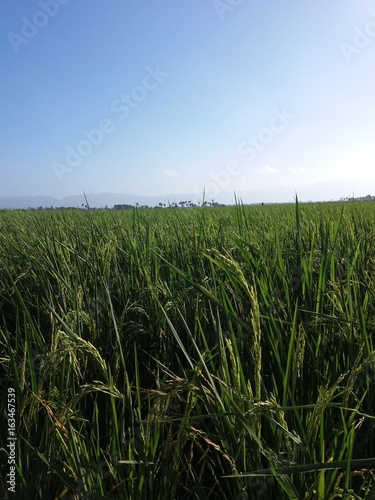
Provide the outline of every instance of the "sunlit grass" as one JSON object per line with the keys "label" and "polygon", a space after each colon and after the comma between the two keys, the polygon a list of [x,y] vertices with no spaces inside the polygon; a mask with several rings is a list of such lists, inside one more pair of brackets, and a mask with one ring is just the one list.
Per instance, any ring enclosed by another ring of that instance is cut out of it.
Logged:
{"label": "sunlit grass", "polygon": [[[375,448],[375,350],[375,208],[373,203],[299,204],[282,206],[118,211],[0,211],[0,252],[1,436],[6,436],[6,389],[14,386],[17,396],[17,498],[54,499],[70,495],[77,498],[174,499],[314,498],[374,498]],[[6,483],[2,479],[0,495],[6,495]]]}

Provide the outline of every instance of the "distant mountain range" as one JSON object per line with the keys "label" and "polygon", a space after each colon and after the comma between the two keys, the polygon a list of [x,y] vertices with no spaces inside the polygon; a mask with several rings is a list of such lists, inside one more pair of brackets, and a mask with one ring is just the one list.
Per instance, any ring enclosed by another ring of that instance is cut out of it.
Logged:
{"label": "distant mountain range", "polygon": [[[95,208],[112,208],[116,205],[122,204],[155,207],[161,203],[165,205],[187,201],[197,204],[202,201],[202,194],[175,194],[160,196],[150,196],[109,193],[88,193],[86,197],[90,207]],[[300,201],[328,201],[355,196],[356,197],[364,197],[370,193],[375,193],[375,184],[358,182],[354,183],[341,181],[322,183],[301,187],[296,190]],[[0,209],[21,209],[34,208],[83,207],[86,203],[84,193],[80,195],[73,195],[59,199],[47,196],[27,196],[0,198]],[[274,188],[270,189],[244,191],[236,193],[237,198],[245,204],[272,203],[294,203],[296,188]],[[233,192],[222,192],[215,194],[207,194],[204,199],[226,205],[235,203],[235,197]]]}

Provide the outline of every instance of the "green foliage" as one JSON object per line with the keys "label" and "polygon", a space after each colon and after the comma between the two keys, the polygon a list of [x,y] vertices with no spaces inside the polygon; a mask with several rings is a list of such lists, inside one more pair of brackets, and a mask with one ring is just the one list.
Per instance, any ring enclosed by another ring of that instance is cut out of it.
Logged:
{"label": "green foliage", "polygon": [[[374,342],[375,320],[375,212],[373,203],[302,204],[296,199],[295,205],[260,207],[226,207],[154,211],[0,211],[0,382],[1,436],[7,436],[6,405],[8,387],[15,388],[17,400],[17,498],[49,499],[77,498],[172,499],[296,499],[375,498],[374,483],[375,461],[375,359]],[[1,468],[0,497],[7,496],[6,466]]]}

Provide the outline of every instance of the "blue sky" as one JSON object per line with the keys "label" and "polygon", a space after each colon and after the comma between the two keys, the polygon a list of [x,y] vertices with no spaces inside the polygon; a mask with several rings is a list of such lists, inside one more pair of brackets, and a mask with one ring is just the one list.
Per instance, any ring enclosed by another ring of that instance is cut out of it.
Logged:
{"label": "blue sky", "polygon": [[199,192],[204,188],[214,196],[223,191],[269,190],[310,186],[309,199],[319,199],[322,182],[332,182],[332,198],[351,195],[334,186],[342,181],[362,183],[367,191],[356,194],[375,194],[375,91],[375,6],[372,1],[324,0],[190,0],[186,2],[174,0],[18,0],[1,6],[1,75],[0,196],[47,195],[59,198],[73,194],[106,192],[151,195]]}

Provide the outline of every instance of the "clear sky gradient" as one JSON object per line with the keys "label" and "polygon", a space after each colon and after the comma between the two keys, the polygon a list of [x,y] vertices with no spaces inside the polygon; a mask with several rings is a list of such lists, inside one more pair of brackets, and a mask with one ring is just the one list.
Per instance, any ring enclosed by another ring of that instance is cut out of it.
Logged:
{"label": "clear sky gradient", "polygon": [[[361,181],[368,191],[357,195],[375,194],[375,5],[373,1],[350,0],[173,0],[19,0],[4,2],[1,7],[1,73],[0,196],[47,195],[59,198],[73,194],[106,192],[151,195],[198,192],[205,187],[212,195],[225,191],[311,186],[310,200],[320,199],[320,182]],[[332,198],[344,197],[352,193],[335,191],[332,183]]]}

